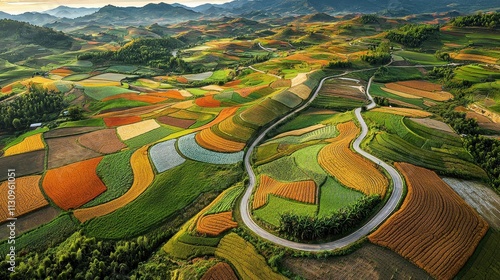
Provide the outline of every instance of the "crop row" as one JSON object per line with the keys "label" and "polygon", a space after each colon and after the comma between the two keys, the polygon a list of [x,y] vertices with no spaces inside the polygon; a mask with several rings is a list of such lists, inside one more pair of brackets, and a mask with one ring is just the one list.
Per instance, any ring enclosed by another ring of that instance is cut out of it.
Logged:
{"label": "crop row", "polygon": [[232,220],[232,210],[227,212],[222,212],[220,213],[207,215],[202,217],[197,221],[196,230],[197,232],[211,236],[218,236],[223,232],[230,229],[238,226],[238,223]]}
{"label": "crop row", "polygon": [[212,267],[202,276],[201,280],[238,280],[238,279],[230,265],[224,262],[221,262]]}
{"label": "crop row", "polygon": [[263,206],[267,203],[269,194],[272,194],[306,203],[314,204],[316,201],[316,185],[314,181],[287,182],[283,182],[277,181],[266,175],[262,175],[260,178],[260,183],[255,193],[252,205],[252,209],[257,209]]}
{"label": "crop row", "polygon": [[243,187],[234,187],[229,189],[228,189],[220,199],[220,200],[207,210],[204,214],[206,215],[210,214],[214,214],[222,212],[230,211],[234,205],[237,199],[244,189]]}
{"label": "crop row", "polygon": [[337,127],[340,133],[338,137],[333,139],[330,144],[324,147],[318,154],[318,161],[323,168],[331,175],[339,180],[343,185],[360,191],[367,195],[378,194],[384,196],[388,186],[388,180],[382,173],[375,168],[373,164],[361,156],[353,152],[350,148],[350,144],[358,134],[359,130],[352,121],[347,123],[339,124]]}
{"label": "crop row", "polygon": [[453,95],[447,92],[442,91],[434,92],[427,91],[414,88],[405,86],[398,83],[389,83],[384,86],[389,89],[393,90],[413,95],[428,98],[437,101],[446,101],[454,97],[453,96]]}
{"label": "crop row", "polygon": [[243,151],[238,152],[234,153],[223,153],[211,151],[206,149],[202,147],[196,142],[194,133],[182,137],[178,139],[178,148],[181,154],[191,159],[202,162],[216,164],[233,164],[239,162],[243,160]]}
{"label": "crop row", "polygon": [[245,147],[245,143],[238,142],[230,140],[224,138],[219,136],[212,131],[211,128],[207,128],[196,134],[195,139],[198,144],[202,147],[212,151],[229,153],[233,152],[237,152],[241,151]]}
{"label": "crop row", "polygon": [[12,146],[5,150],[4,156],[9,156],[17,154],[25,153],[38,150],[44,149],[45,145],[42,139],[42,133],[37,134],[26,137],[22,142]]}
{"label": "crop row", "polygon": [[438,279],[452,279],[473,253],[477,245],[488,229],[488,224],[445,183],[432,171],[406,163],[396,163],[396,167],[402,172],[408,185],[408,194],[400,210],[386,221],[379,229],[369,236],[370,241],[393,250],[416,264]]}
{"label": "crop row", "polygon": [[29,176],[16,179],[16,187],[15,191],[16,195],[16,201],[14,215],[10,215],[7,207],[11,205],[8,202],[8,195],[9,185],[7,181],[0,183],[0,193],[5,194],[0,197],[0,203],[2,206],[0,209],[0,223],[6,222],[7,218],[18,217],[47,205],[49,204],[44,197],[39,187],[39,182],[42,176]]}

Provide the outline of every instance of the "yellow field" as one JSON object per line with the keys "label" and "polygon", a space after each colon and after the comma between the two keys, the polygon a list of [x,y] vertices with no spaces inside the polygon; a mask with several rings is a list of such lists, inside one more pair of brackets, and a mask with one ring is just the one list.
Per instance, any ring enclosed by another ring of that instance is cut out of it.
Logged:
{"label": "yellow field", "polygon": [[419,118],[423,118],[431,116],[433,114],[417,109],[403,108],[393,107],[379,107],[381,108],[376,108],[370,111],[376,112],[387,113],[403,116]]}
{"label": "yellow field", "polygon": [[245,146],[245,143],[237,142],[225,139],[213,133],[211,129],[208,128],[203,130],[195,136],[196,142],[202,147],[213,151],[229,153],[242,151]]}
{"label": "yellow field", "polygon": [[231,263],[242,279],[264,279],[269,280],[280,279],[287,279],[283,276],[276,273],[268,266],[266,261],[263,256],[259,255],[253,246],[238,235],[234,233],[231,233],[222,238],[215,252],[215,255],[220,258],[224,259]]}
{"label": "yellow field", "polygon": [[381,89],[389,93],[391,93],[397,95],[401,97],[412,99],[420,99],[423,97],[413,95],[398,91],[383,87],[381,87]]}
{"label": "yellow field", "polygon": [[[181,109],[187,109],[193,106],[194,104],[194,100],[185,100],[187,101],[178,102],[171,106],[172,108]],[[183,91],[180,91],[183,95],[184,97]]]}
{"label": "yellow field", "polygon": [[282,133],[272,138],[274,139],[281,138],[287,136],[299,136],[304,134],[315,130],[321,128],[325,126],[324,124],[318,124],[311,126],[300,129],[289,131]]}
{"label": "yellow field", "polygon": [[160,127],[160,126],[155,120],[151,119],[127,125],[121,126],[117,128],[117,132],[121,139],[125,141],[126,140],[130,139],[143,134]]}
{"label": "yellow field", "polygon": [[128,191],[124,195],[106,203],[93,207],[75,210],[74,214],[76,218],[83,222],[95,217],[99,217],[110,213],[120,208],[136,199],[140,195],[143,193],[152,182],[154,178],[154,173],[148,157],[148,146],[145,146],[135,151],[130,160],[134,176],[134,180],[132,185]]}
{"label": "yellow field", "polygon": [[[44,197],[39,186],[39,182],[42,176],[29,176],[16,179],[16,200],[14,216],[17,217],[48,205],[48,201]],[[4,222],[9,218],[13,217],[8,211],[8,194],[9,186],[7,181],[0,184],[0,192],[3,194],[0,198],[0,215],[0,223]]]}
{"label": "yellow field", "polygon": [[474,54],[469,54],[461,53],[457,55],[452,55],[452,58],[458,60],[473,61],[477,61],[488,64],[497,64],[498,59],[497,59],[493,57],[486,56]]}
{"label": "yellow field", "polygon": [[5,156],[9,156],[39,150],[46,148],[42,139],[42,133],[41,133],[27,137],[21,142],[7,149],[4,154]]}
{"label": "yellow field", "polygon": [[445,101],[449,100],[453,98],[453,96],[451,93],[443,91],[428,91],[415,88],[403,85],[404,84],[396,83],[388,83],[384,85],[386,88],[394,91],[425,98],[431,99],[435,101]]}
{"label": "yellow field", "polygon": [[301,85],[298,85],[289,89],[289,91],[293,93],[299,97],[304,100],[307,99],[310,95],[312,91],[310,88],[303,84],[299,84]]}
{"label": "yellow field", "polygon": [[318,158],[319,164],[330,174],[339,180],[339,182],[346,186],[359,191],[367,195],[378,194],[384,197],[388,186],[388,180],[374,165],[374,164],[358,154],[354,153],[350,148],[350,144],[355,138],[359,132],[359,128],[352,121],[350,122],[337,125],[340,135],[330,141],[331,143],[319,151]]}

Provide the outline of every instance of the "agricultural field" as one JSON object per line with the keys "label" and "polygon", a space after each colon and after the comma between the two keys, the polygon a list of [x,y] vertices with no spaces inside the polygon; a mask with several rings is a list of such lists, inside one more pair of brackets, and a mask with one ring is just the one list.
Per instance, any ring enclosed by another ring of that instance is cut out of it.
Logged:
{"label": "agricultural field", "polygon": [[[488,229],[488,224],[445,183],[432,171],[406,163],[396,163],[396,167],[403,173],[408,186],[408,194],[400,210],[392,216],[379,228],[369,236],[369,240],[374,243],[391,249],[421,267],[434,277],[440,279],[451,279],[456,275],[474,252],[477,245]],[[447,216],[457,217],[460,222],[453,222]]]}
{"label": "agricultural field", "polygon": [[150,157],[154,165],[156,170],[160,173],[166,171],[184,163],[185,159],[177,152],[175,145],[177,141],[175,140],[169,140],[164,142],[159,143],[151,147],[149,151]]}
{"label": "agricultural field", "polygon": [[[39,187],[41,176],[29,176],[25,177],[17,178],[16,183],[19,186],[16,188],[17,196],[17,206],[15,209],[15,216],[18,217],[29,213],[45,206],[48,205],[48,202],[43,195]],[[0,209],[0,223],[6,222],[7,218],[13,217],[9,213],[8,209],[5,208]],[[8,193],[8,183],[9,182],[5,181],[0,184],[0,190],[4,193]],[[2,205],[8,205],[7,195],[1,198]]]}
{"label": "agricultural field", "polygon": [[37,133],[39,134],[32,135],[25,138],[19,143],[8,148],[4,151],[4,156],[10,156],[34,151],[41,150],[45,148],[45,145],[42,138],[42,133]]}
{"label": "agricultural field", "polygon": [[253,203],[252,208],[257,209],[267,204],[268,197],[272,194],[277,196],[286,198],[294,200],[305,203],[314,204],[316,203],[316,184],[312,181],[304,181],[287,183],[277,181],[270,177],[263,174],[260,178],[260,183],[254,195]]}
{"label": "agricultural field", "polygon": [[197,143],[195,139],[196,135],[194,134],[190,134],[179,138],[177,143],[177,147],[180,153],[184,156],[190,159],[206,163],[219,164],[234,164],[239,162],[243,160],[243,151],[230,153],[215,152],[204,148]]}
{"label": "agricultural field", "polygon": [[343,78],[331,79],[326,82],[320,92],[318,97],[313,102],[312,106],[319,108],[334,109],[338,111],[349,111],[360,107],[365,104],[366,98],[363,85],[359,84],[359,81]]}
{"label": "agricultural field", "polygon": [[224,262],[221,262],[212,267],[202,276],[201,280],[237,280],[238,278],[231,267],[231,266]]}

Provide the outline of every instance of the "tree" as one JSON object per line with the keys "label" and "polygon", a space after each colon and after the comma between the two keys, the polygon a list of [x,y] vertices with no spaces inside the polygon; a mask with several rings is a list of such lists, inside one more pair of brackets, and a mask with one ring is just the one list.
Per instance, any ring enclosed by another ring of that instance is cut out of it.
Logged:
{"label": "tree", "polygon": [[83,118],[83,109],[78,106],[72,106],[68,108],[68,115],[70,118],[70,119],[74,121],[79,120]]}
{"label": "tree", "polygon": [[22,124],[20,119],[18,118],[14,118],[12,122],[12,126],[17,130],[21,129],[22,128]]}

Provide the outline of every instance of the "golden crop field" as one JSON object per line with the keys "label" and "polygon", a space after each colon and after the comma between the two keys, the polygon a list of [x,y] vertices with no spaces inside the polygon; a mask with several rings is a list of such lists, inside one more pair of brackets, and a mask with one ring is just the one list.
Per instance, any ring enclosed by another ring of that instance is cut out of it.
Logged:
{"label": "golden crop field", "polygon": [[318,124],[310,126],[301,129],[293,130],[282,133],[272,138],[274,139],[281,138],[287,136],[299,136],[312,131],[316,130],[325,126],[324,124]]}
{"label": "golden crop field", "polygon": [[408,186],[408,193],[401,208],[370,236],[369,240],[374,243],[391,249],[416,264],[437,279],[452,279],[459,271],[473,253],[476,247],[488,229],[488,224],[455,192],[433,171],[406,163],[396,163],[395,165],[404,176]]}
{"label": "golden crop field", "polygon": [[408,81],[400,81],[396,83],[407,87],[409,87],[419,89],[426,91],[441,91],[443,87],[439,84],[432,83],[427,81],[419,80],[410,80]]}
{"label": "golden crop field", "polygon": [[202,147],[212,151],[229,153],[233,152],[237,152],[241,151],[245,147],[245,143],[237,142],[225,139],[213,133],[211,129],[207,128],[196,134],[195,139],[198,144]]}
{"label": "golden crop field", "polygon": [[[41,176],[37,175],[38,176],[32,176],[17,178],[16,181],[16,202],[14,216],[18,217],[35,210],[48,205],[48,202],[43,195],[40,189],[39,184]],[[0,183],[0,193],[5,194],[0,197],[0,203],[3,207],[0,207],[0,223],[4,223],[7,219],[12,217],[8,211],[8,195],[9,186],[7,181]]]}
{"label": "golden crop field", "polygon": [[385,84],[385,87],[392,90],[412,95],[420,97],[428,98],[437,101],[445,101],[449,100],[453,98],[453,96],[451,93],[443,91],[433,91],[435,92],[428,91],[406,86],[397,82],[399,83],[389,83]]}
{"label": "golden crop field", "polygon": [[274,179],[266,175],[261,175],[260,179],[260,183],[255,193],[252,205],[252,209],[257,209],[265,205],[268,201],[268,197],[270,194],[274,194],[278,196],[296,200],[301,202],[313,204],[316,203],[316,185],[314,181],[286,182],[281,182]]}
{"label": "golden crop field", "polygon": [[299,97],[304,100],[308,98],[310,95],[312,91],[310,88],[303,84],[299,84],[299,85],[293,87],[288,90],[293,93]]}
{"label": "golden crop field", "polygon": [[277,279],[281,280],[286,278],[281,275],[276,273],[268,266],[266,261],[263,256],[259,255],[255,249],[251,244],[235,233],[230,233],[222,238],[215,252],[215,255],[220,258],[225,259],[233,265],[242,279],[260,279],[273,280]]}
{"label": "golden crop field", "polygon": [[196,226],[196,231],[202,234],[205,234],[211,236],[217,236],[225,231],[238,226],[238,223],[232,220],[232,210],[227,212],[223,212],[204,216],[198,219]]}
{"label": "golden crop field", "polygon": [[238,279],[230,265],[224,262],[221,262],[216,264],[216,265],[212,267],[202,276],[201,280],[238,280]]}
{"label": "golden crop field", "polygon": [[431,113],[422,110],[416,109],[405,108],[393,107],[380,107],[372,110],[371,111],[375,112],[388,113],[407,117],[422,118],[428,117],[432,115]]}
{"label": "golden crop field", "polygon": [[476,61],[488,64],[497,64],[498,59],[493,57],[487,56],[482,55],[472,54],[459,53],[454,55],[452,53],[452,58],[457,60],[472,61]]}
{"label": "golden crop field", "polygon": [[121,139],[123,140],[127,140],[143,134],[160,127],[160,126],[155,120],[151,119],[135,123],[117,127],[117,132]]}
{"label": "golden crop field", "polygon": [[5,150],[4,156],[9,156],[39,150],[46,148],[42,139],[42,133],[41,133],[26,137],[23,141]]}
{"label": "golden crop field", "polygon": [[148,146],[144,146],[133,153],[130,160],[134,176],[134,180],[132,185],[128,191],[122,196],[103,204],[89,208],[79,209],[74,212],[75,217],[82,222],[84,222],[92,218],[102,216],[110,213],[120,208],[136,199],[139,195],[143,193],[152,182],[154,178],[154,173],[148,157]]}
{"label": "golden crop field", "polygon": [[384,197],[389,183],[387,178],[375,167],[373,163],[369,161],[360,155],[353,152],[350,148],[350,144],[355,138],[360,131],[353,121],[337,125],[340,135],[330,141],[331,143],[319,151],[318,158],[319,164],[331,175],[339,180],[339,182],[348,187],[362,192],[367,195],[378,194]]}
{"label": "golden crop field", "polygon": [[410,94],[405,93],[400,91],[389,89],[390,88],[381,87],[382,90],[387,92],[390,93],[397,95],[404,98],[413,99],[421,99],[422,97]]}

